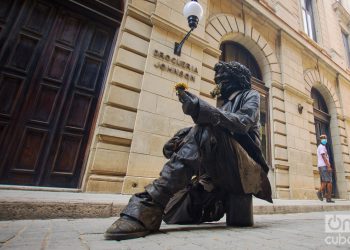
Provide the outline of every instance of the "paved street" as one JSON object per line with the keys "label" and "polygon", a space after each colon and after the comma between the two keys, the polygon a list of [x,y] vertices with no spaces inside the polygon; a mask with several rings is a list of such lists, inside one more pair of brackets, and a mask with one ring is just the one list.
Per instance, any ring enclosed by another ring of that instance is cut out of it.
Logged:
{"label": "paved street", "polygon": [[[271,215],[255,215],[255,226],[251,228],[226,228],[223,220],[217,223],[190,226],[168,225],[162,224],[160,233],[137,239],[118,242],[114,241],[104,241],[103,232],[113,222],[115,218],[87,219],[68,219],[36,220],[0,221],[0,239],[1,249],[47,249],[51,250],[60,249],[72,249],[76,250],[83,249],[150,249],[154,250],[167,249],[184,249],[188,250],[201,249],[329,249],[350,248],[350,240],[341,246],[327,245],[324,240],[328,236],[333,237],[337,234],[325,234],[325,215],[334,214],[349,215],[350,211],[342,212],[320,212],[297,214]],[[350,233],[342,235],[349,239]]]}

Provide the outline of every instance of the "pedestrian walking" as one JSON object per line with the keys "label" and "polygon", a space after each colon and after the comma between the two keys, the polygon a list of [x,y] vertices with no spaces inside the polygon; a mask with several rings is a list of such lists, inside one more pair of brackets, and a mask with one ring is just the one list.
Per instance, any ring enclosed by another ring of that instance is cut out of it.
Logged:
{"label": "pedestrian walking", "polygon": [[317,196],[322,202],[324,194],[326,195],[326,202],[331,203],[335,202],[331,199],[332,189],[332,169],[331,165],[329,161],[329,157],[326,146],[327,142],[327,137],[324,133],[320,137],[320,143],[317,149],[318,170],[319,170],[320,175],[321,179],[321,185],[319,191],[317,192]]}

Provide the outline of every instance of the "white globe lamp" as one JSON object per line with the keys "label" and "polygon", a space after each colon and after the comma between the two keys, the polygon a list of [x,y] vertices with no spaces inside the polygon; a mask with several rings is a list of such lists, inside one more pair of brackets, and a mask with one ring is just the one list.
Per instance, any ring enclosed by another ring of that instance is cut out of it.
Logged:
{"label": "white globe lamp", "polygon": [[192,0],[185,4],[183,11],[183,15],[187,18],[189,27],[190,27],[190,30],[183,39],[180,43],[175,42],[174,53],[175,55],[181,56],[181,49],[184,43],[187,39],[192,31],[197,27],[198,23],[201,19],[203,16],[203,9],[201,5],[199,4],[197,0]]}

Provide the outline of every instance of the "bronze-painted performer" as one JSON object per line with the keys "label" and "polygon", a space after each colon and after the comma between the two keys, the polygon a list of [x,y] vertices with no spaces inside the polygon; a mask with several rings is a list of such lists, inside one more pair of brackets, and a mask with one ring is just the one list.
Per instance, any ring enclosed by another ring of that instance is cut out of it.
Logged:
{"label": "bronze-painted performer", "polygon": [[219,220],[226,211],[228,225],[243,226],[249,226],[253,225],[252,212],[252,195],[271,202],[271,189],[267,174],[269,169],[262,154],[259,132],[260,125],[259,118],[260,97],[258,92],[251,89],[251,73],[246,67],[237,62],[220,62],[215,65],[215,79],[223,105],[218,108],[214,107],[187,91],[179,90],[178,94],[184,113],[191,116],[196,125],[179,131],[164,147],[164,155],[170,159],[164,166],[159,178],[145,188],[145,192],[133,195],[125,209],[121,212],[121,217],[108,228],[105,234],[106,239],[120,240],[141,237],[159,230],[165,211],[166,223],[198,223],[208,221]]}

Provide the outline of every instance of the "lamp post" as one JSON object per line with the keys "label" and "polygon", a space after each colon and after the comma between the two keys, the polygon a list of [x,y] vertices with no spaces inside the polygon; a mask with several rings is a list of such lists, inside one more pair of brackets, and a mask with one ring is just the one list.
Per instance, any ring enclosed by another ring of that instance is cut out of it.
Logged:
{"label": "lamp post", "polygon": [[181,56],[181,50],[184,43],[188,38],[193,30],[197,27],[199,21],[203,16],[203,9],[201,5],[196,1],[198,0],[192,0],[189,2],[185,4],[183,11],[183,15],[187,18],[189,27],[190,27],[190,30],[185,36],[180,43],[175,42],[174,53],[175,54],[179,56]]}

